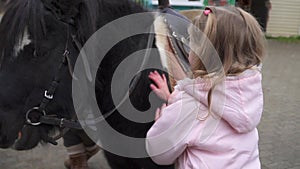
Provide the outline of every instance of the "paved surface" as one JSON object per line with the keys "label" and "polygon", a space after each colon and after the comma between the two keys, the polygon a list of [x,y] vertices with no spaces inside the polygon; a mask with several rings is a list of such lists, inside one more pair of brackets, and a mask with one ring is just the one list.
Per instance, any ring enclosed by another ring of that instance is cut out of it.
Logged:
{"label": "paved surface", "polygon": [[269,41],[269,53],[263,68],[263,82],[265,98],[265,105],[262,120],[259,126],[260,138],[260,153],[263,169],[300,169],[300,70],[300,44],[281,43],[274,41]]}
{"label": "paved surface", "polygon": [[[58,146],[47,145],[45,146],[39,146],[32,150],[18,152],[14,150],[6,150],[0,149],[0,169],[65,169],[63,163],[66,158],[66,151],[63,145],[61,140]],[[89,160],[89,165],[90,169],[110,169],[107,164],[101,151]]]}
{"label": "paved surface", "polygon": [[[260,155],[263,169],[300,169],[300,89],[298,89],[300,86],[300,44],[283,43],[271,40],[273,41],[268,41],[269,54],[264,63],[263,72],[264,78],[263,82],[265,98],[265,107],[261,123],[259,126],[260,140]],[[51,146],[49,145],[45,147],[40,146],[33,150],[22,152],[17,152],[13,150],[0,150],[0,169],[64,169],[63,164],[66,152],[60,141],[60,146]],[[89,163],[91,169],[109,169],[106,162],[101,152],[97,156],[92,158]]]}

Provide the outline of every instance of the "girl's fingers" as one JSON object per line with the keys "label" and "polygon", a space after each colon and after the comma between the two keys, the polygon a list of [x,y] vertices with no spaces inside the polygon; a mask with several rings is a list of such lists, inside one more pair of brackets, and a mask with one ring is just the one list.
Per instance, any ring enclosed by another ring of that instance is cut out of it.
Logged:
{"label": "girl's fingers", "polygon": [[149,74],[149,76],[148,77],[156,83],[160,83],[159,82],[161,78],[160,75],[153,74]]}
{"label": "girl's fingers", "polygon": [[159,76],[162,80],[162,75],[161,75],[156,71],[154,71],[154,75],[157,76]]}
{"label": "girl's fingers", "polygon": [[159,89],[155,86],[157,85],[151,84],[150,84],[150,88],[154,91]]}
{"label": "girl's fingers", "polygon": [[162,79],[161,78],[161,77],[154,76],[156,77],[149,76],[150,79],[156,84],[158,88],[162,88],[161,87],[163,84],[164,83]]}
{"label": "girl's fingers", "polygon": [[157,71],[153,71],[155,72],[150,72],[148,77],[150,77],[148,78],[154,82],[154,83],[152,87],[150,86],[152,90],[165,89],[167,85],[167,80],[165,74],[160,75]]}

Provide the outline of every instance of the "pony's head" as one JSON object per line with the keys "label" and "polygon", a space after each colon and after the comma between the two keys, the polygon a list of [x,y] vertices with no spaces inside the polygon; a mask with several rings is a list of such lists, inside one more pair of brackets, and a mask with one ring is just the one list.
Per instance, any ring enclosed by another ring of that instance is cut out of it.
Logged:
{"label": "pony's head", "polygon": [[[72,79],[71,75],[79,52],[79,46],[83,45],[87,40],[97,29],[111,21],[133,13],[144,12],[143,8],[128,0],[121,1],[117,0],[14,0],[9,2],[5,8],[5,13],[1,21],[0,28],[0,37],[1,41],[0,48],[0,148],[7,148],[13,146],[19,150],[30,149],[34,147],[41,141],[48,142],[52,142],[48,135],[53,126],[44,124],[36,126],[28,125],[28,120],[26,116],[32,108],[39,107],[59,69],[60,82],[54,93],[53,98],[45,108],[46,115],[52,115],[72,119],[75,115],[72,97]],[[112,77],[111,73],[126,56],[138,50],[143,49],[147,46],[148,36],[144,35],[139,35],[134,38],[129,38],[118,45],[108,53],[108,63],[113,63],[112,67],[104,63],[103,68],[107,72],[100,72],[99,77],[104,73],[108,80],[104,80],[105,86],[109,86]],[[62,70],[58,66],[62,63],[63,55],[67,49],[70,53],[67,59],[67,67]],[[103,105],[109,109],[113,103],[107,101],[107,97],[99,97],[98,102],[106,101]],[[112,91],[107,88],[100,88],[106,91]],[[100,92],[101,96],[110,94]],[[79,43],[74,43],[73,37]],[[141,101],[140,105],[145,106]]]}
{"label": "pony's head", "polygon": [[[0,25],[0,37],[1,41],[0,48],[0,147],[5,148],[10,147],[15,144],[17,149],[29,149],[34,147],[41,141],[49,142],[48,133],[52,126],[45,125],[35,126],[26,125],[26,112],[32,108],[40,105],[46,91],[49,87],[55,75],[62,60],[65,49],[70,52],[68,59],[68,67],[72,67],[78,54],[78,50],[72,42],[72,35],[77,36],[78,41],[83,42],[92,32],[93,23],[88,23],[92,17],[91,10],[88,10],[88,5],[86,1],[80,0],[15,0],[8,3]],[[69,69],[65,69],[61,74],[61,78],[60,83],[54,95],[53,101],[48,104],[45,110],[48,114],[54,114],[60,117],[72,117],[74,113],[71,96],[71,77]],[[91,25],[89,28],[82,26],[87,24]]]}

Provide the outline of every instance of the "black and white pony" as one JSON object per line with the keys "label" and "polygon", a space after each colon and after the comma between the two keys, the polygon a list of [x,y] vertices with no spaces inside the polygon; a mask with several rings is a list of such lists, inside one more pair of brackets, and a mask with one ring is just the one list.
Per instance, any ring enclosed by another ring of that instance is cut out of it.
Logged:
{"label": "black and white pony", "polygon": [[[34,148],[39,142],[56,143],[49,134],[53,128],[52,123],[40,123],[41,116],[56,117],[52,119],[65,119],[67,124],[73,125],[73,120],[76,115],[72,98],[72,79],[77,77],[73,73],[73,69],[81,48],[97,29],[114,20],[130,14],[145,12],[145,9],[129,0],[11,0],[6,7],[5,13],[1,20],[0,31],[0,148],[7,148],[12,147],[21,150]],[[149,41],[151,35],[141,34],[123,40],[112,48],[101,63],[95,81],[95,92],[100,109],[103,114],[115,110],[104,119],[118,132],[131,137],[144,138],[153,122],[144,123],[132,122],[121,115],[118,111],[111,95],[111,89],[112,77],[119,64],[129,55],[139,50],[149,47]],[[157,103],[150,103],[148,97],[151,92],[149,86],[151,82],[148,78],[148,73],[153,69],[148,69],[141,72],[128,84],[123,84],[131,89],[129,99],[137,109],[144,111],[154,107],[152,113],[162,102],[158,99]],[[159,166],[153,163],[149,157],[139,158],[131,158],[119,156],[111,152],[105,151],[106,156],[111,167],[115,169],[138,169],[173,168],[173,166]],[[149,61],[161,66],[161,61],[159,57],[152,57]]]}

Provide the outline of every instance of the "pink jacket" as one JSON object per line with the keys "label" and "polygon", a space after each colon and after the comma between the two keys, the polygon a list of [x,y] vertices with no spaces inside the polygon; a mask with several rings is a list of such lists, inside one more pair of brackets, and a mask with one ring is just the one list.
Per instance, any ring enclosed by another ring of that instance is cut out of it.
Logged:
{"label": "pink jacket", "polygon": [[248,69],[239,76],[230,76],[221,84],[216,87],[212,95],[212,107],[211,105],[212,114],[205,118],[208,112],[207,99],[208,89],[207,80],[199,78],[193,80],[187,79],[179,81],[169,100],[169,104],[162,112],[161,116],[148,132],[146,142],[147,150],[154,162],[162,165],[166,165],[176,163],[178,169],[260,169],[260,165],[258,145],[258,132],[256,128],[260,120],[263,109],[263,95],[261,81],[262,79],[260,71]]}

